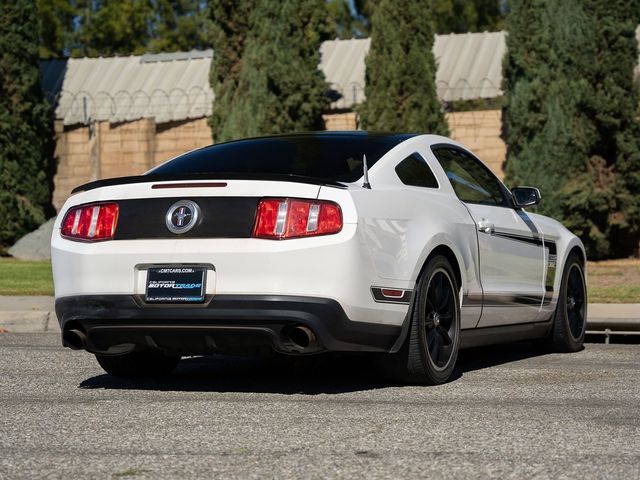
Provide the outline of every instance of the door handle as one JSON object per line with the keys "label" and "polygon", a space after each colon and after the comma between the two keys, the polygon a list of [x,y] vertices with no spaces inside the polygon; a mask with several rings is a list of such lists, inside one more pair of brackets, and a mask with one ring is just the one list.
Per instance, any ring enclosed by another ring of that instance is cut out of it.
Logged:
{"label": "door handle", "polygon": [[481,232],[488,234],[492,234],[494,231],[494,224],[489,222],[485,220],[481,220],[483,221],[478,222],[478,230]]}

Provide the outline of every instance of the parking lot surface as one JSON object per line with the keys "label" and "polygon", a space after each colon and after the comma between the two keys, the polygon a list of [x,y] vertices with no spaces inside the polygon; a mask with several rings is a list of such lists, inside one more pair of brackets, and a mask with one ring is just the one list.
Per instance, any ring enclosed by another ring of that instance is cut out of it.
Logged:
{"label": "parking lot surface", "polygon": [[368,357],[334,357],[299,363],[228,357],[191,358],[183,360],[174,375],[164,380],[122,381],[105,375],[90,354],[62,349],[57,334],[0,334],[0,478],[345,478],[480,478],[640,478],[640,346],[589,344],[577,354],[541,354],[529,343],[465,351],[452,381],[443,387],[391,386],[379,378]]}

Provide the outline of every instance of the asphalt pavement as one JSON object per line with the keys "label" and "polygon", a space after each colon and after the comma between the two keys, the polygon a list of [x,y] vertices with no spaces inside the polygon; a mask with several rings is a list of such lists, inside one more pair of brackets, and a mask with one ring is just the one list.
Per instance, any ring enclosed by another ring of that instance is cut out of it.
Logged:
{"label": "asphalt pavement", "polygon": [[57,333],[22,334],[0,333],[0,478],[448,478],[640,478],[640,345],[589,344],[577,354],[542,354],[529,343],[464,351],[451,383],[436,387],[388,385],[377,376],[369,357],[331,357],[300,363],[217,356],[184,359],[175,374],[163,380],[123,381],[104,375],[90,354],[61,349]]}

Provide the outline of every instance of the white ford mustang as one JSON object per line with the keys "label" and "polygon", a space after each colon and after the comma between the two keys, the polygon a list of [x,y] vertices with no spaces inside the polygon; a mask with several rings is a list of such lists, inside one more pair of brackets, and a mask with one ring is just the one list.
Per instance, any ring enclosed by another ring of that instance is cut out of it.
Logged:
{"label": "white ford mustang", "polygon": [[57,312],[64,346],[93,352],[107,373],[122,376],[162,374],[173,370],[181,356],[219,352],[309,354],[330,351],[378,352],[400,381],[440,384],[450,377],[461,347],[527,339],[544,339],[557,350],[576,351],[583,345],[586,315],[585,252],[581,241],[558,222],[523,209],[540,201],[538,189],[523,186],[509,191],[476,156],[450,139],[432,135],[385,135],[362,132],[331,132],[254,138],[218,144],[181,155],[140,176],[96,181],[77,188],[61,209],[51,241]]}

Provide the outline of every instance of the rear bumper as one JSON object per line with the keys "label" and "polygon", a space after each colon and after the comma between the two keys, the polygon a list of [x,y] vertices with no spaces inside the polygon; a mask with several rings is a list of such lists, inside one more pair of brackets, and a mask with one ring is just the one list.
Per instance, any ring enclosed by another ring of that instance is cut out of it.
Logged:
{"label": "rear bumper", "polygon": [[[210,295],[204,305],[146,305],[138,295],[81,295],[58,298],[55,306],[65,346],[70,346],[64,339],[68,330],[77,329],[86,335],[86,349],[93,352],[120,353],[140,348],[154,348],[184,354],[203,354],[217,351],[261,347],[270,347],[280,352],[293,353],[314,353],[320,351],[356,351],[389,352],[400,334],[401,326],[351,321],[339,303],[333,299],[296,296],[266,295]],[[288,341],[286,330],[296,326],[305,326],[313,332],[318,342],[303,350]]]}

